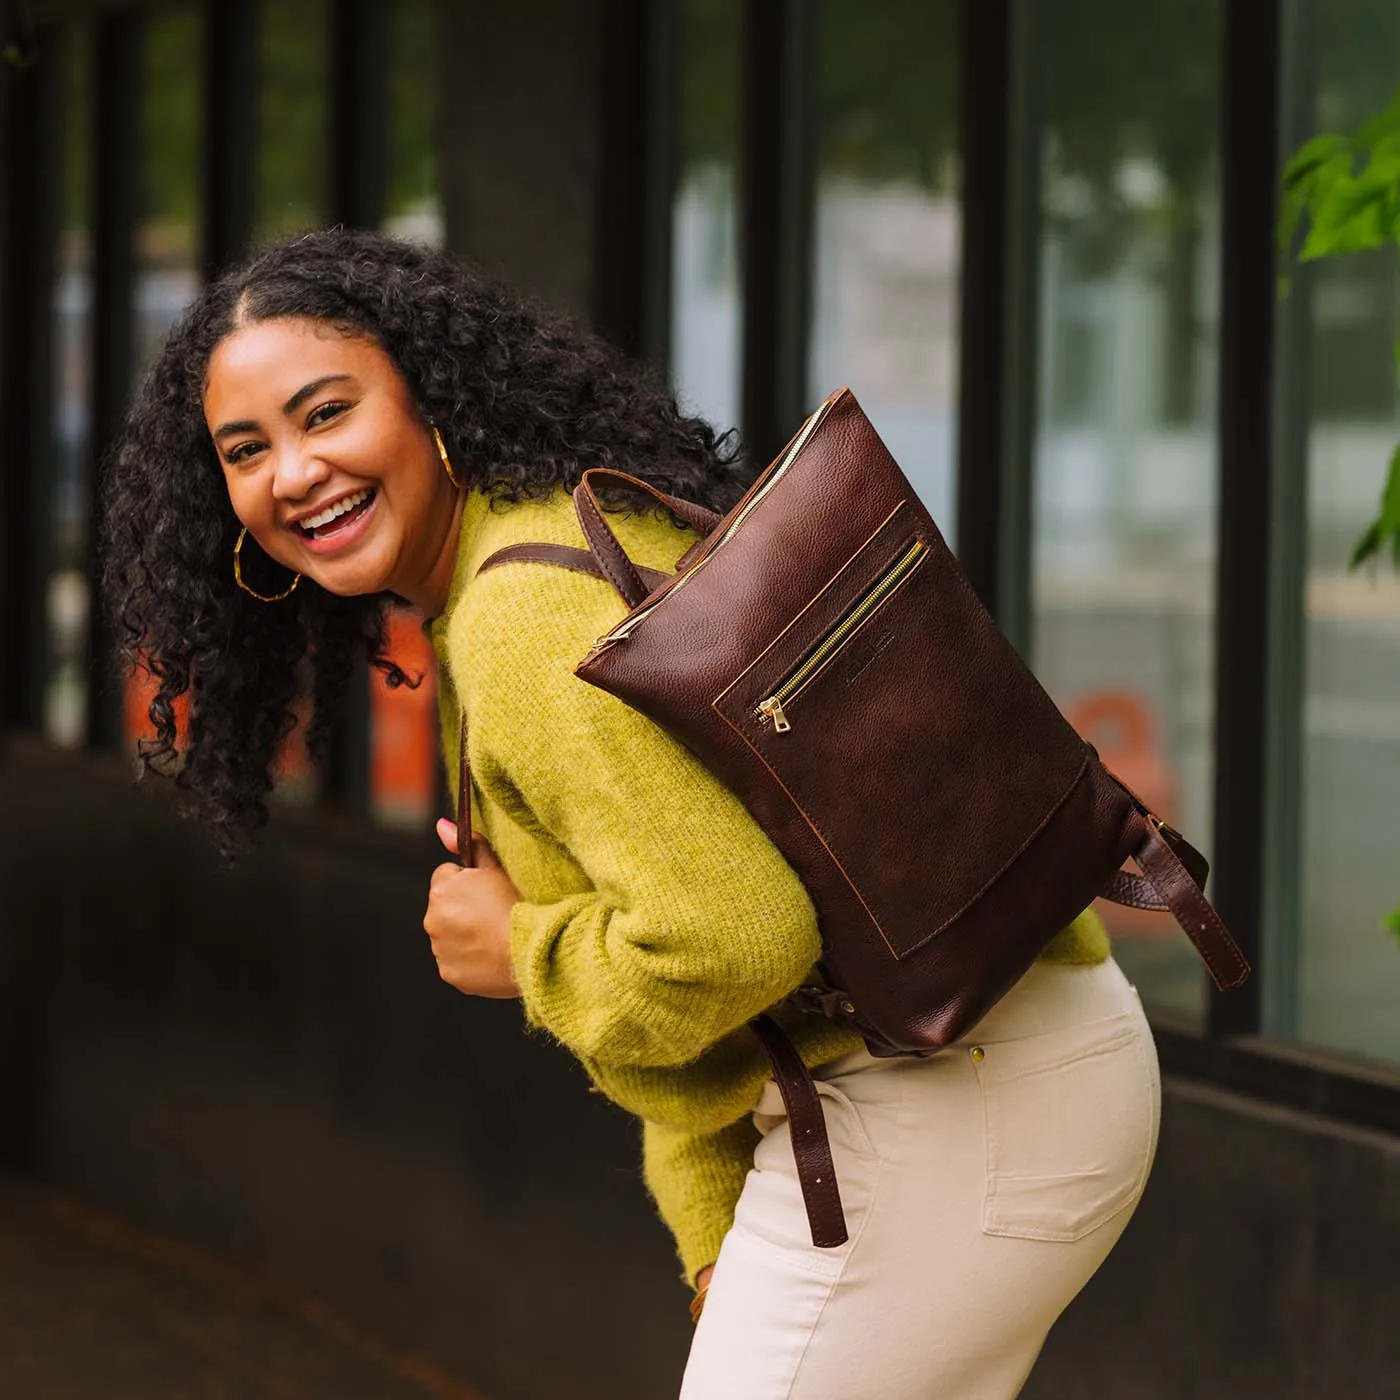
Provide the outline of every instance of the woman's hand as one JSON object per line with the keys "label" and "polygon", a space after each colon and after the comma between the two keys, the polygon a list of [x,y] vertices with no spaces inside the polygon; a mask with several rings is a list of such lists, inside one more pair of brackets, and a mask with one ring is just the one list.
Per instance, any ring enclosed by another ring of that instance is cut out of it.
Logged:
{"label": "woman's hand", "polygon": [[[520,995],[509,956],[509,912],[521,897],[484,839],[472,833],[477,862],[475,869],[446,863],[434,869],[424,923],[442,979],[463,993],[494,998],[513,998]],[[447,850],[457,853],[456,826],[446,818],[437,823],[437,832]]]}

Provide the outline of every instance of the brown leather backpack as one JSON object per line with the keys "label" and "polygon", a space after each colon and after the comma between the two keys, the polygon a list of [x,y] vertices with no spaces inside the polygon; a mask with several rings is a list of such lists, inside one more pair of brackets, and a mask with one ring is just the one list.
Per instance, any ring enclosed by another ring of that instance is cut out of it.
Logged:
{"label": "brown leather backpack", "polygon": [[[1242,983],[1250,968],[1202,891],[1208,863],[1103,766],[1093,748],[1072,729],[979,601],[931,517],[847,389],[829,398],[724,518],[609,468],[588,471],[573,496],[588,549],[526,544],[498,551],[482,567],[529,559],[594,574],[611,582],[629,609],[580,662],[575,673],[659,722],[735,792],[802,879],[818,911],[823,947],[819,981],[792,994],[805,1009],[852,1023],[875,1055],[933,1053],[967,1032],[1094,897],[1174,913],[1222,989]],[[784,1098],[815,1245],[838,1246],[847,1236],[819,1098],[795,1049],[771,1018],[754,1021]],[[614,537],[593,489],[605,477],[653,495],[703,535],[668,576],[634,566]],[[463,725],[461,793],[470,791]],[[1120,868],[1131,857],[1141,876]]]}

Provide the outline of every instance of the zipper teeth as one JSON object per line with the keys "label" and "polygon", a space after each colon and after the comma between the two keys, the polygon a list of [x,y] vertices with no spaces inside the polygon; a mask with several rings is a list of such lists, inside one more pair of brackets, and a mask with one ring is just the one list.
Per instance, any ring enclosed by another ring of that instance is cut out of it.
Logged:
{"label": "zipper teeth", "polygon": [[598,638],[595,647],[623,640],[657,606],[682,588],[734,534],[746,518],[790,467],[832,405],[834,399],[828,399],[810,416],[780,463],[774,468],[769,477],[719,539],[663,596],[642,612],[633,614],[609,632]]}
{"label": "zipper teeth", "polygon": [[816,649],[777,689],[770,698],[782,704],[819,668],[908,572],[928,547],[922,540],[916,540],[875,585],[823,640]]}

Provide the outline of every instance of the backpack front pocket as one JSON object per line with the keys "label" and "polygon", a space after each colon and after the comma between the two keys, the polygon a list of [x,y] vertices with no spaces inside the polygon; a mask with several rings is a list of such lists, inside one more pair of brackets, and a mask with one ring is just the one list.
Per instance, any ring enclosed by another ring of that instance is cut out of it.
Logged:
{"label": "backpack front pocket", "polygon": [[[794,617],[778,622],[771,640],[713,702],[714,709],[754,753],[799,812],[893,956],[905,958],[967,910],[1031,841],[1072,791],[1085,767],[1085,752],[1039,686],[1006,687],[980,659],[990,629],[966,626],[965,610],[980,610],[948,553],[904,502],[896,509]],[[997,737],[998,763],[989,770],[984,739]]]}
{"label": "backpack front pocket", "polygon": [[861,627],[874,618],[878,610],[927,555],[928,545],[916,537],[895,559],[856,602],[841,615],[796,668],[779,683],[773,694],[760,701],[754,712],[756,717],[773,725],[775,733],[789,733],[792,727],[786,708],[839,652],[855,638]]}

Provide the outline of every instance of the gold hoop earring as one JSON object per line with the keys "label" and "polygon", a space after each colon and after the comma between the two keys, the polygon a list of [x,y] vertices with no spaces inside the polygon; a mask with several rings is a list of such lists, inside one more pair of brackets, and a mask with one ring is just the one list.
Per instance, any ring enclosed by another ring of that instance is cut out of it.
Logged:
{"label": "gold hoop earring", "polygon": [[244,527],[241,531],[233,552],[234,576],[238,587],[259,601],[265,603],[273,603],[286,599],[295,591],[303,576],[298,572],[288,587],[281,593],[274,595],[262,595],[250,587],[243,579],[241,564],[241,549],[249,531]]}
{"label": "gold hoop earring", "polygon": [[459,490],[464,489],[464,483],[458,479],[451,465],[445,444],[437,426],[433,425],[432,434],[444,469],[452,485]]}

